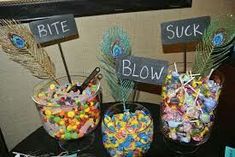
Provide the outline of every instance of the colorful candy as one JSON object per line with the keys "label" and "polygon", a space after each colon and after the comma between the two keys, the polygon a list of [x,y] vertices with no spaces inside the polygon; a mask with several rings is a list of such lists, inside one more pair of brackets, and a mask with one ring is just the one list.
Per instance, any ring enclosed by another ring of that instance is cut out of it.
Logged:
{"label": "colorful candy", "polygon": [[163,126],[162,130],[165,137],[181,142],[186,143],[193,143],[195,144],[202,143],[206,140],[209,135],[210,128],[212,127],[214,120],[214,114],[221,88],[221,85],[212,80],[209,80],[208,77],[202,78],[197,78],[192,74],[179,74],[175,71],[170,71],[167,76],[162,88],[162,96],[163,100],[161,109],[162,113],[161,117]]}
{"label": "colorful candy", "polygon": [[108,151],[111,156],[116,157],[136,157],[143,156],[143,155],[150,147],[151,143],[153,139],[153,123],[151,118],[150,115],[141,110],[137,110],[133,113],[131,113],[127,111],[123,113],[120,113],[112,115],[113,116],[105,115],[102,125],[103,143],[105,147]]}
{"label": "colorful candy", "polygon": [[100,101],[97,93],[98,91],[98,86],[95,82],[91,82],[87,88],[81,94],[78,89],[77,93],[73,91],[68,92],[72,85],[70,84],[66,84],[61,86],[54,84],[50,84],[47,89],[47,91],[42,91],[38,93],[34,98],[37,104],[37,106],[40,112],[41,117],[43,120],[43,125],[46,130],[51,136],[56,138],[60,140],[65,140],[76,139],[82,137],[86,134],[93,130],[98,125],[100,118],[100,112],[99,105]]}

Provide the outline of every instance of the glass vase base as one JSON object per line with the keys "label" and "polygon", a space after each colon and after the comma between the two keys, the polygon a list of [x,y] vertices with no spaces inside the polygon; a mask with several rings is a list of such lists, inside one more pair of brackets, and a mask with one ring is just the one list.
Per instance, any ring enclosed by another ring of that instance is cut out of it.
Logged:
{"label": "glass vase base", "polygon": [[183,157],[185,155],[189,155],[195,153],[199,148],[199,146],[187,145],[188,144],[184,144],[186,145],[178,143],[174,141],[168,139],[164,137],[163,136],[163,140],[165,144],[167,149],[179,155],[176,156],[179,157]]}
{"label": "glass vase base", "polygon": [[61,149],[70,153],[74,153],[78,152],[77,153],[85,150],[89,148],[93,143],[95,139],[95,134],[93,133],[91,133],[83,137],[76,140],[60,141],[58,141],[59,145]]}

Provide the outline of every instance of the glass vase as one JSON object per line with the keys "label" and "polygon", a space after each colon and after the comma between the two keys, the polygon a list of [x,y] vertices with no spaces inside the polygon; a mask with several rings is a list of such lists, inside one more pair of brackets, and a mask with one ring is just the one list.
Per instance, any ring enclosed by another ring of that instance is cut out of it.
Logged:
{"label": "glass vase", "polygon": [[209,139],[213,126],[215,119],[218,102],[223,82],[223,76],[220,72],[216,71],[210,76],[202,77],[198,74],[184,73],[179,74],[178,72],[169,70],[168,74],[162,87],[161,119],[161,131],[163,135],[165,141],[169,149],[181,154],[186,154],[195,152],[199,147]]}
{"label": "glass vase", "polygon": [[110,107],[106,112],[102,121],[102,139],[104,147],[106,148],[110,156],[117,157],[140,157],[144,155],[149,149],[153,139],[153,121],[150,112],[143,106],[139,104],[130,102],[125,104],[125,111],[122,103],[118,103]]}
{"label": "glass vase", "polygon": [[[36,104],[43,126],[47,133],[52,137],[58,140],[61,148],[67,151],[80,151],[88,147],[92,143],[94,139],[94,135],[89,134],[97,127],[100,120],[100,104],[101,100],[100,95],[101,95],[100,88],[100,81],[96,78],[92,80],[86,89],[82,91],[75,91],[71,90],[72,85],[68,82],[67,77],[60,77],[55,81],[51,80],[47,81],[43,81],[36,85],[34,89],[32,98]],[[85,77],[77,75],[72,75],[71,78],[74,84],[80,85],[85,79]]]}

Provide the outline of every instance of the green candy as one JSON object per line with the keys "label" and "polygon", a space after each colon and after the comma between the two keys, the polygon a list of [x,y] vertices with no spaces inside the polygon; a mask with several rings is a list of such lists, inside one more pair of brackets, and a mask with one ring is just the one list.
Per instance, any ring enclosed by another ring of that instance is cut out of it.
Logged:
{"label": "green candy", "polygon": [[53,118],[54,122],[58,123],[61,119],[61,118],[56,116],[56,117]]}
{"label": "green candy", "polygon": [[56,116],[52,115],[48,117],[50,118],[48,119],[52,120],[54,120],[52,119]]}
{"label": "green candy", "polygon": [[75,100],[75,102],[79,107],[81,104],[80,100]]}
{"label": "green candy", "polygon": [[71,134],[71,138],[73,139],[77,139],[78,138],[78,134],[75,132]]}
{"label": "green candy", "polygon": [[96,91],[97,89],[97,85],[94,85],[91,87],[92,91]]}
{"label": "green candy", "polygon": [[65,138],[66,140],[70,140],[71,138],[71,133],[70,132],[66,132],[65,134]]}
{"label": "green candy", "polygon": [[85,103],[84,106],[84,108],[88,108],[88,104]]}
{"label": "green candy", "polygon": [[204,113],[200,115],[200,118],[203,123],[209,123],[210,121],[210,115],[205,113]]}
{"label": "green candy", "polygon": [[74,117],[78,120],[80,120],[80,116],[78,115],[77,115]]}

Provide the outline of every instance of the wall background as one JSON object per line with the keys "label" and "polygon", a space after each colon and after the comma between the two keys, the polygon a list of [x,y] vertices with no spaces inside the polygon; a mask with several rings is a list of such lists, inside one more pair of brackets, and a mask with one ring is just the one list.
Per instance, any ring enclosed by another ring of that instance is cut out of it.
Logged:
{"label": "wall background", "polygon": [[[159,59],[165,59],[171,62],[181,62],[183,58],[183,54],[179,53],[175,54],[164,54],[162,51],[160,31],[160,25],[162,22],[174,20],[208,15],[213,17],[222,14],[232,13],[235,14],[235,0],[194,0],[193,3],[192,8],[154,11],[119,14],[76,18],[76,21],[80,36],[80,38],[78,39],[63,43],[62,44],[69,68],[71,73],[90,73],[95,67],[99,65],[97,57],[99,54],[99,45],[103,35],[103,32],[112,26],[118,25],[123,27],[129,34],[131,40],[133,53],[134,55]],[[32,76],[28,71],[24,69],[19,65],[9,60],[7,56],[0,51],[0,126],[2,129],[9,149],[11,149],[18,143],[41,125],[40,120],[35,105],[31,99],[32,92],[34,85],[41,81]],[[49,46],[46,49],[55,63],[57,71],[57,76],[65,75],[64,69],[59,54],[57,46]],[[146,93],[141,93],[140,97],[140,101],[152,102],[155,103],[159,102],[159,96]],[[108,92],[104,83],[104,102],[112,101],[111,97]],[[194,53],[190,52],[188,55],[188,60],[193,61]]]}

